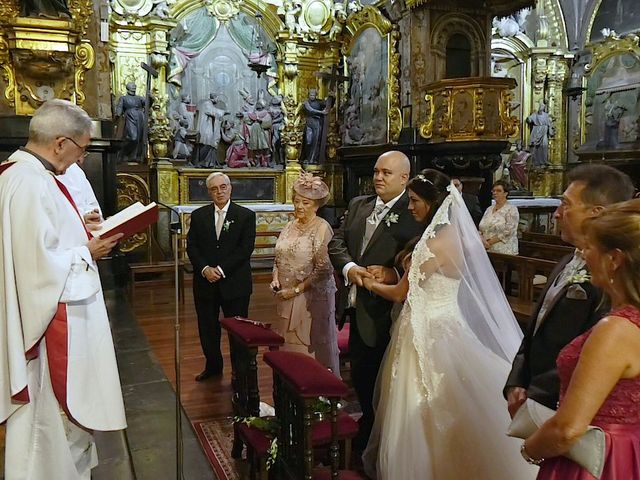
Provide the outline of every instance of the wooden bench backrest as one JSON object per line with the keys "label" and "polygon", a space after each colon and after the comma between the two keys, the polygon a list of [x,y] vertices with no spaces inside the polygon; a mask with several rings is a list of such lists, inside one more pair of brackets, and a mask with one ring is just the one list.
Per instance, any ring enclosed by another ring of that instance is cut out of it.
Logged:
{"label": "wooden bench backrest", "polygon": [[519,254],[522,256],[547,260],[558,261],[569,254],[573,254],[575,248],[562,245],[536,242],[524,240],[519,240]]}
{"label": "wooden bench backrest", "polygon": [[562,238],[558,235],[545,234],[541,233],[529,232],[522,232],[522,240],[533,242],[541,243],[558,245],[571,247],[569,244],[562,240]]}

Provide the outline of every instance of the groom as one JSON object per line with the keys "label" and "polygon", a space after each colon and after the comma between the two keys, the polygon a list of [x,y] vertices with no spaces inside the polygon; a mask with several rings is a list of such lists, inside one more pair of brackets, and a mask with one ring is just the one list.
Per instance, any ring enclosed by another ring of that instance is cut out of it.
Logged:
{"label": "groom", "polygon": [[410,163],[406,155],[398,151],[389,151],[379,156],[374,167],[374,184],[376,195],[356,197],[350,201],[344,221],[329,244],[329,254],[334,268],[341,272],[348,294],[341,295],[343,302],[338,305],[338,311],[347,309],[351,314],[351,320],[349,344],[353,385],[362,409],[359,432],[354,442],[354,449],[361,452],[366,445],[373,425],[374,415],[372,400],[376,379],[390,336],[392,303],[363,289],[363,278],[373,277],[386,283],[397,283],[400,273],[395,269],[394,258],[408,241],[420,234],[422,230],[408,211],[408,196],[405,189],[410,173]]}
{"label": "groom", "polygon": [[587,267],[580,251],[586,246],[582,227],[584,220],[597,215],[605,206],[631,199],[635,188],[628,176],[612,167],[604,165],[582,165],[570,171],[568,178],[569,184],[554,215],[559,223],[563,240],[575,246],[575,253],[563,259],[549,277],[546,288],[533,314],[503,391],[508,401],[509,412],[512,417],[528,397],[555,410],[559,399],[560,382],[555,360],[563,347],[597,323],[606,313],[601,304],[602,292],[591,284],[588,277],[578,273]]}

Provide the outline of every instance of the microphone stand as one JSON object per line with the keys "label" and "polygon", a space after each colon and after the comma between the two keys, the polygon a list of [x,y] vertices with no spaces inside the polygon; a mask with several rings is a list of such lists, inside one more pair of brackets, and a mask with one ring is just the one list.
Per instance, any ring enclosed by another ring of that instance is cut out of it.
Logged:
{"label": "microphone stand", "polygon": [[177,216],[176,222],[170,221],[170,228],[172,239],[173,258],[174,268],[174,299],[175,303],[174,322],[174,347],[175,351],[174,360],[174,368],[176,379],[176,401],[175,405],[176,427],[176,480],[183,480],[183,466],[184,456],[182,428],[181,387],[181,364],[180,341],[180,278],[179,271],[180,267],[179,258],[179,238],[182,233],[180,212],[173,207],[157,201],[154,202],[166,208]]}

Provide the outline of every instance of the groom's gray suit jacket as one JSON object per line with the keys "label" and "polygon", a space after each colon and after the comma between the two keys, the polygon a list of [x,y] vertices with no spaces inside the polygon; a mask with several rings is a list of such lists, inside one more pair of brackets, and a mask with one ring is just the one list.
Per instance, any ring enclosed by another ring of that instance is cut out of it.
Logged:
{"label": "groom's gray suit jacket", "polygon": [[[387,213],[374,232],[364,251],[361,252],[367,219],[374,210],[377,195],[355,197],[351,200],[344,221],[329,244],[329,254],[334,268],[341,274],[344,266],[352,261],[361,266],[380,265],[393,268],[396,254],[412,239],[422,233],[423,229],[414,219],[407,209],[408,205],[408,196],[406,192]],[[392,303],[362,288],[358,288],[357,295],[355,320],[362,340],[368,346],[372,347],[389,342],[391,321],[390,314]],[[347,290],[344,285],[344,279],[341,278],[337,314],[341,315],[345,308],[348,298]],[[397,222],[388,221],[391,214],[397,215]]]}

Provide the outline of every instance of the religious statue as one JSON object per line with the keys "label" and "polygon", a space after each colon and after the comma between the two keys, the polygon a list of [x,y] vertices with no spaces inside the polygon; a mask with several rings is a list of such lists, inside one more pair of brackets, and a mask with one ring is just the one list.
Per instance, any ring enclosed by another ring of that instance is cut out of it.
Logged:
{"label": "religious statue", "polygon": [[124,143],[119,153],[118,158],[119,161],[142,161],[145,155],[144,132],[147,127],[147,120],[145,116],[145,107],[146,101],[142,96],[136,95],[136,84],[130,81],[126,86],[126,95],[121,96],[117,102],[115,114],[116,118],[124,117],[124,128],[122,136]]}
{"label": "religious statue", "polygon": [[243,99],[242,111],[246,113],[249,112],[253,112],[255,109],[256,101],[254,97],[245,89],[247,88],[242,88],[239,93]]}
{"label": "religious statue", "polygon": [[271,103],[269,110],[272,120],[271,142],[273,149],[273,153],[272,155],[274,164],[279,164],[284,163],[284,156],[282,151],[281,136],[281,131],[283,127],[284,115],[281,105],[281,98],[276,96],[271,98]]}
{"label": "religious statue", "polygon": [[310,88],[308,99],[303,103],[303,108],[306,118],[306,122],[303,140],[302,155],[301,159],[303,163],[310,164],[317,164],[320,162],[322,137],[326,134],[325,123],[325,119],[329,112],[326,101],[317,99],[317,90]]}
{"label": "religious statue", "polygon": [[342,31],[347,19],[347,13],[345,12],[343,4],[335,3],[334,7],[335,11],[334,19],[333,24],[329,32],[329,39],[334,42],[338,37]]}
{"label": "religious statue", "polygon": [[152,2],[154,6],[153,10],[151,11],[151,15],[154,15],[162,19],[166,19],[170,17],[169,7],[166,0],[153,0]]}
{"label": "religious statue", "polygon": [[21,12],[20,16],[27,17],[37,17],[39,16],[56,19],[67,16],[65,17],[72,18],[66,0],[20,0]]}
{"label": "religious statue", "polygon": [[277,13],[284,16],[284,22],[288,30],[292,35],[296,33],[299,28],[297,20],[297,16],[301,10],[301,2],[298,0],[284,0],[281,7],[279,7]]}
{"label": "religious statue", "polygon": [[621,105],[616,101],[611,102],[609,97],[605,103],[605,110],[604,137],[602,141],[598,142],[597,148],[604,148],[608,149],[617,148],[619,144],[619,128],[621,119],[627,109],[625,106]]}
{"label": "religious statue", "polygon": [[512,152],[508,160],[508,169],[512,185],[515,190],[528,190],[528,164],[531,154],[523,148],[523,144],[522,140],[517,140],[515,144],[515,151]]}
{"label": "religious statue", "polygon": [[192,130],[194,126],[194,121],[195,113],[192,109],[191,98],[189,94],[183,93],[181,96],[181,101],[177,107],[177,112],[179,116],[179,119],[184,119],[187,123],[186,130]]}
{"label": "religious statue", "polygon": [[251,166],[248,157],[249,152],[247,147],[245,135],[243,135],[244,125],[244,112],[237,112],[235,121],[226,121],[222,131],[222,137],[224,141],[230,144],[226,153],[226,163],[229,168],[238,168]]}
{"label": "religious statue", "polygon": [[175,130],[173,155],[171,156],[175,159],[185,159],[190,158],[192,151],[192,147],[189,143],[187,139],[187,127],[188,125],[186,119],[180,119],[178,128]]}
{"label": "religious statue", "polygon": [[263,99],[256,102],[255,111],[245,113],[244,117],[245,121],[245,134],[247,138],[250,159],[254,166],[269,167],[271,153],[271,140],[270,135],[272,124],[272,118],[268,110],[265,109],[266,105]]}
{"label": "religious statue", "polygon": [[548,154],[549,156],[549,138],[554,136],[555,132],[552,119],[546,111],[546,105],[541,102],[538,111],[530,115],[526,120],[531,129],[530,145],[533,162],[533,168],[545,168],[549,163]]}
{"label": "religious statue", "polygon": [[196,166],[202,168],[211,168],[218,166],[217,155],[217,149],[221,136],[221,123],[222,119],[227,112],[223,109],[219,107],[219,99],[216,94],[211,93],[208,100],[202,104],[198,120],[198,132],[199,136],[198,141],[198,157],[196,162]]}

